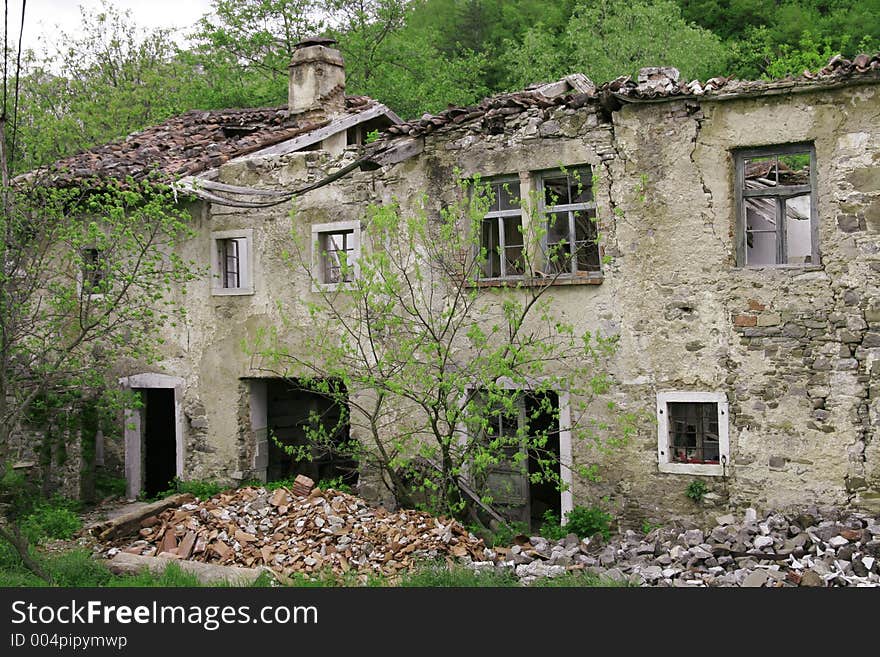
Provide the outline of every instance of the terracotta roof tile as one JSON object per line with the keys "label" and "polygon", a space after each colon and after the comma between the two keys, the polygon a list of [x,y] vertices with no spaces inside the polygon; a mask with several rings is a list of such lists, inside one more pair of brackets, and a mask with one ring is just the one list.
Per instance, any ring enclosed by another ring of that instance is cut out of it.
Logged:
{"label": "terracotta roof tile", "polygon": [[[263,108],[213,110],[192,110],[169,119],[162,123],[131,134],[123,140],[102,145],[57,161],[50,169],[52,178],[59,184],[96,175],[123,179],[130,176],[138,181],[154,173],[166,177],[194,174],[218,166],[232,158],[247,154],[319,128],[327,123],[302,118],[291,120],[286,106]],[[346,98],[347,112],[361,112],[377,103],[366,96],[350,96]]]}
{"label": "terracotta roof tile", "polygon": [[[121,141],[100,146],[59,161],[52,167],[56,181],[61,182],[97,175],[141,179],[154,171],[166,177],[193,174],[218,166],[232,158],[250,153],[321,127],[326,123],[292,122],[286,107],[202,111],[193,110],[133,134]],[[880,54],[861,54],[850,60],[838,55],[816,73],[805,71],[800,77],[774,81],[744,81],[716,76],[704,82],[680,80],[679,72],[671,67],[649,67],[641,70],[636,82],[625,75],[595,88],[584,76],[568,92],[545,95],[541,90],[557,85],[533,85],[521,91],[498,94],[468,107],[451,106],[436,115],[425,114],[420,119],[390,126],[383,135],[386,139],[404,135],[415,136],[481,119],[490,132],[502,131],[505,117],[536,108],[559,107],[580,108],[592,103],[611,109],[622,100],[658,100],[677,97],[723,96],[764,92],[787,86],[820,84],[880,73]],[[346,107],[348,112],[359,112],[378,103],[367,96],[346,96]]]}

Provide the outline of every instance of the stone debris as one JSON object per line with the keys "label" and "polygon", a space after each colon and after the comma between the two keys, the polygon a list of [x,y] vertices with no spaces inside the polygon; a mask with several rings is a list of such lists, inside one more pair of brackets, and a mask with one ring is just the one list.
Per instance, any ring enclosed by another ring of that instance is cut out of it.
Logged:
{"label": "stone debris", "polygon": [[[880,520],[858,512],[845,513],[832,509],[810,509],[794,515],[771,513],[762,518],[750,507],[737,520],[731,513],[718,517],[716,527],[704,532],[699,529],[680,530],[659,528],[645,534],[629,530],[607,543],[599,536],[582,540],[572,534],[561,540],[550,542],[540,537],[532,537],[511,548],[496,548],[495,568],[513,570],[522,583],[527,584],[539,577],[552,577],[570,571],[582,570],[604,577],[642,586],[677,587],[793,587],[880,587]],[[484,561],[472,565],[484,569]]]}
{"label": "stone debris", "polygon": [[281,579],[294,573],[315,574],[328,570],[338,575],[353,571],[359,575],[370,573],[392,576],[432,559],[458,560],[476,571],[494,570],[512,572],[524,586],[544,577],[557,577],[569,572],[585,572],[632,585],[656,587],[880,587],[880,519],[864,513],[812,508],[795,514],[769,513],[762,517],[753,509],[719,516],[711,530],[658,528],[647,534],[628,530],[607,542],[599,535],[582,540],[573,533],[555,542],[539,536],[518,536],[514,545],[489,549],[456,521],[411,510],[388,511],[344,492],[318,489],[308,477],[300,477],[290,489],[241,488],[206,500],[189,502],[141,520],[138,540],[117,540],[105,553],[109,556],[122,553],[254,568],[268,568]]}
{"label": "stone debris", "polygon": [[641,68],[635,81],[629,76],[622,76],[596,87],[585,77],[587,84],[576,86],[566,93],[547,95],[546,90],[557,85],[533,85],[521,91],[497,94],[482,100],[479,104],[466,107],[450,107],[435,115],[426,114],[418,119],[388,127],[386,134],[392,136],[418,136],[430,133],[449,125],[455,125],[479,119],[488,132],[503,131],[504,118],[535,108],[545,109],[555,106],[575,109],[594,103],[607,109],[617,109],[620,104],[613,99],[647,100],[760,93],[838,80],[858,75],[876,75],[880,68],[880,52],[872,55],[860,54],[851,61],[838,55],[831,58],[826,66],[817,72],[804,71],[799,77],[768,81],[749,81],[720,76],[711,78],[705,82],[681,80],[678,69],[658,66]]}
{"label": "stone debris", "polygon": [[313,482],[306,477],[297,478],[292,490],[279,488],[271,492],[261,487],[246,487],[165,510],[142,521],[138,540],[119,541],[106,554],[112,556],[119,552],[250,568],[267,567],[282,578],[297,573],[308,574],[331,570],[338,575],[353,571],[359,574],[373,573],[391,576],[426,559],[467,557],[470,562],[486,560],[490,555],[482,541],[468,532],[456,521],[411,510],[390,511],[369,505],[361,498],[331,489],[312,488]]}

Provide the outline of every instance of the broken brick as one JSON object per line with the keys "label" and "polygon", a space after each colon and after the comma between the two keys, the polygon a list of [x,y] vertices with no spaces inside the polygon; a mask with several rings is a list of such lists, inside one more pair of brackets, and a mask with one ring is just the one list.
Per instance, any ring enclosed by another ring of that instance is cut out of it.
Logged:
{"label": "broken brick", "polygon": [[756,326],[757,322],[757,317],[752,315],[737,315],[734,320],[734,326],[741,327],[752,327]]}

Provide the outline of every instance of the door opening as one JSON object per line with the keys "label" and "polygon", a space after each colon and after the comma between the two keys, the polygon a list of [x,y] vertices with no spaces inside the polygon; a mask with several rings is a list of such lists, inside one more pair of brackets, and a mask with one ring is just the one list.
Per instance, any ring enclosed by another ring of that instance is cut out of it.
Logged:
{"label": "door opening", "polygon": [[176,474],[176,439],[174,389],[165,388],[140,389],[143,404],[142,415],[144,424],[143,429],[143,442],[144,476],[143,490],[147,495],[152,496],[169,489]]}
{"label": "door opening", "polygon": [[491,496],[493,508],[510,521],[526,524],[532,530],[537,530],[544,521],[547,510],[553,512],[556,518],[561,518],[564,504],[560,490],[560,483],[571,479],[561,459],[560,404],[559,395],[552,391],[536,393],[512,390],[513,404],[496,404],[486,409],[489,430],[484,433],[481,439],[495,443],[493,450],[498,457],[497,461],[475,476],[475,484]]}
{"label": "door opening", "polygon": [[[344,445],[351,439],[346,390],[341,381],[308,382],[296,379],[262,379],[252,382],[252,418],[256,407],[265,408],[265,419],[260,418],[255,424],[265,422],[266,458],[265,464],[267,481],[291,479],[300,473],[308,476],[316,482],[333,481],[355,487],[358,480],[358,462],[346,452]],[[255,397],[265,395],[265,403]]]}

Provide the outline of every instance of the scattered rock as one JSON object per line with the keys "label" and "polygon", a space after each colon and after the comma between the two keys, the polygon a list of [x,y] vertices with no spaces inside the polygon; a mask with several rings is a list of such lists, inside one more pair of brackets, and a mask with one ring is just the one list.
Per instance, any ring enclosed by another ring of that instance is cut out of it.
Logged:
{"label": "scattered rock", "polygon": [[834,536],[828,540],[828,544],[832,547],[841,547],[849,543],[848,539],[838,535],[839,536]]}
{"label": "scattered rock", "polygon": [[813,570],[807,570],[802,575],[800,579],[800,586],[811,587],[824,587],[825,583],[822,577]]}
{"label": "scattered rock", "polygon": [[741,585],[743,587],[763,587],[768,578],[767,570],[755,570],[748,574],[744,579]]}
{"label": "scattered rock", "polygon": [[598,537],[582,540],[572,533],[555,542],[539,536],[517,536],[513,545],[490,550],[455,521],[415,511],[390,512],[349,494],[314,488],[302,481],[303,496],[282,488],[271,493],[262,488],[244,488],[203,501],[165,510],[133,526],[134,538],[117,539],[104,550],[147,556],[162,555],[173,559],[270,569],[282,578],[296,572],[374,572],[392,576],[416,565],[419,560],[439,558],[456,559],[479,571],[490,569],[515,573],[522,584],[575,571],[591,572],[609,579],[653,587],[834,587],[841,586],[880,587],[880,519],[831,508],[811,509],[792,515],[769,513],[761,519],[753,508],[746,509],[740,525],[733,514],[718,515],[716,527],[679,530],[656,528],[646,536],[631,529],[608,540]]}

